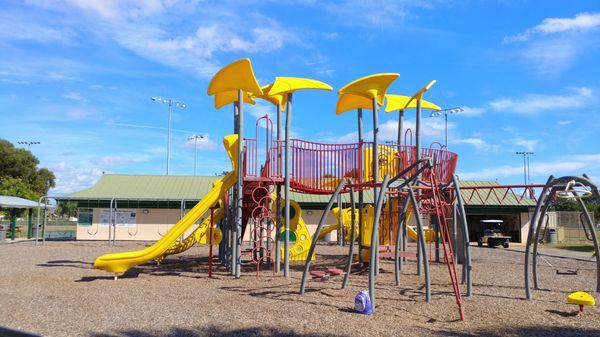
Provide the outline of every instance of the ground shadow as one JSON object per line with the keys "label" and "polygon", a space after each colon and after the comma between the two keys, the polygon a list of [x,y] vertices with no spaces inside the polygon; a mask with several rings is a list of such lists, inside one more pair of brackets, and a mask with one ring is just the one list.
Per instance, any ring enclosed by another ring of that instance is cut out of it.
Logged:
{"label": "ground shadow", "polygon": [[467,332],[451,331],[434,331],[431,333],[441,336],[457,336],[461,337],[472,336],[500,337],[504,336],[525,337],[529,337],[533,336],[538,337],[553,337],[557,336],[564,337],[595,336],[600,336],[600,329],[580,328],[565,326],[539,326],[513,327],[508,327],[501,329],[496,329],[492,330],[482,329]]}
{"label": "ground shadow", "polygon": [[237,329],[228,329],[223,327],[211,326],[204,326],[195,328],[174,328],[164,331],[123,330],[112,333],[99,333],[89,335],[93,337],[174,337],[185,336],[189,337],[212,336],[257,336],[266,337],[277,336],[300,337],[312,337],[323,336],[327,337],[338,336],[344,336],[322,333],[303,333],[277,327],[257,327]]}
{"label": "ground shadow", "polygon": [[48,261],[45,263],[37,264],[37,266],[44,267],[48,267],[52,268],[61,267],[75,268],[84,269],[89,269],[93,266],[92,265],[91,263],[86,261],[68,260],[51,260],[53,261]]}

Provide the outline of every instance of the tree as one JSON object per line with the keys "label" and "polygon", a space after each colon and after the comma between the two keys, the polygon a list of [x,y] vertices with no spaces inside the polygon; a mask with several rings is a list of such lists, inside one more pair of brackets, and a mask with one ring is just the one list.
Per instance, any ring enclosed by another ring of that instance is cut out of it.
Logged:
{"label": "tree", "polygon": [[77,202],[69,201],[67,202],[59,202],[57,206],[57,214],[61,215],[65,215],[70,217],[78,215],[77,214]]}
{"label": "tree", "polygon": [[13,144],[6,140],[0,139],[0,177],[0,194],[10,195],[24,198],[32,200],[36,200],[40,197],[47,194],[49,189],[55,187],[55,176],[53,172],[46,168],[38,168],[39,161],[30,151],[23,149],[15,148]]}

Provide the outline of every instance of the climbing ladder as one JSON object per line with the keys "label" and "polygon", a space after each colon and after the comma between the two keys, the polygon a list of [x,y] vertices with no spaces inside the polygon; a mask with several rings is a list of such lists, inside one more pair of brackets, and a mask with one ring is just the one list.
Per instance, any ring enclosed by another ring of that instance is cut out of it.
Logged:
{"label": "climbing ladder", "polygon": [[450,219],[447,217],[448,209],[448,204],[443,197],[441,188],[437,180],[437,174],[429,174],[429,178],[431,186],[431,201],[433,205],[432,209],[437,219],[439,231],[441,235],[444,257],[449,273],[456,301],[459,311],[460,319],[464,321],[464,311],[462,305],[462,301],[458,278],[456,268],[456,262],[454,258],[454,253],[448,223]]}

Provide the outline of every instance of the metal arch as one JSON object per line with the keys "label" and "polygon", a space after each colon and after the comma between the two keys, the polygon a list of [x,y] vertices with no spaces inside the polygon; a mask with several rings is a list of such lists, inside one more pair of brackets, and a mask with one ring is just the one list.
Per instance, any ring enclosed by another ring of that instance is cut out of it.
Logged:
{"label": "metal arch", "polygon": [[463,244],[464,258],[462,266],[462,270],[463,280],[466,279],[467,287],[467,291],[466,296],[468,297],[472,296],[472,271],[470,247],[470,241],[468,229],[468,224],[466,216],[466,212],[464,207],[464,203],[458,182],[458,179],[456,175],[452,175],[452,182],[455,188],[458,212],[460,216],[462,228],[461,226],[461,231]]}
{"label": "metal arch", "polygon": [[[530,222],[530,223],[525,256],[524,275],[526,298],[530,301],[532,298],[530,284],[530,265],[529,261],[530,257],[530,249],[533,239],[533,232],[538,231],[542,223],[537,219],[543,204],[550,202],[545,199],[550,197],[551,193],[547,193],[549,189],[552,190],[556,187],[562,186],[572,180],[579,182],[591,188],[592,190],[592,194],[596,199],[600,199],[600,195],[595,184],[594,185],[585,173],[583,177],[571,176],[567,176],[554,179],[551,175],[543,189]],[[596,254],[597,276],[596,291],[600,291],[600,257],[599,253],[598,240],[592,227],[592,237]],[[589,216],[589,214],[582,200],[580,200],[580,207],[583,203],[583,211]],[[537,269],[534,265],[534,279],[537,278]],[[590,217],[588,217],[589,220],[588,225],[592,223]]]}
{"label": "metal arch", "polygon": [[[329,201],[324,211],[323,212],[316,230],[314,234],[314,238],[318,237],[325,223],[326,218],[333,205],[334,201],[336,200],[337,196],[340,192],[344,186],[345,182],[344,180],[340,180],[336,189],[331,196]],[[303,273],[301,282],[300,293],[302,296],[305,292],[306,282],[311,262],[311,258],[313,255],[317,243],[316,239],[311,242],[311,245],[306,259]]]}
{"label": "metal arch", "polygon": [[381,189],[378,191],[376,207],[375,209],[373,225],[371,233],[370,249],[369,278],[369,295],[373,309],[373,313],[375,310],[375,278],[378,274],[379,265],[378,262],[379,258],[378,254],[379,248],[379,222],[385,194],[388,188],[389,180],[389,176],[386,174],[381,185]]}

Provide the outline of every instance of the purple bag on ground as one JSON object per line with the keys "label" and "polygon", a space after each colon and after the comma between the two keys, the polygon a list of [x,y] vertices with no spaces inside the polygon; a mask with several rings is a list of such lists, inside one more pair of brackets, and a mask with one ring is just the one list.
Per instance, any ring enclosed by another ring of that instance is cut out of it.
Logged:
{"label": "purple bag on ground", "polygon": [[355,298],[355,311],[356,311],[362,314],[371,315],[373,311],[372,308],[372,304],[369,296],[368,291],[364,290],[359,292],[358,292]]}

